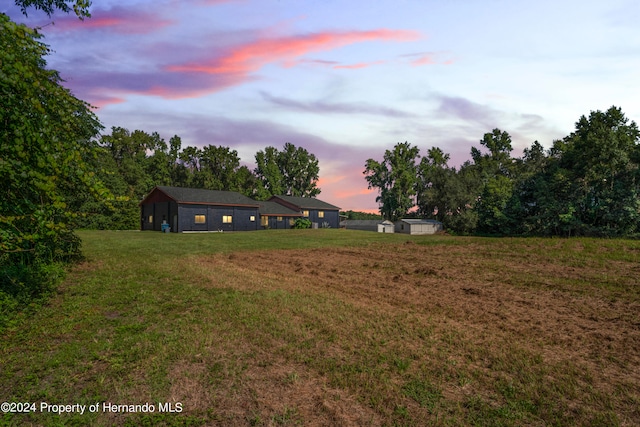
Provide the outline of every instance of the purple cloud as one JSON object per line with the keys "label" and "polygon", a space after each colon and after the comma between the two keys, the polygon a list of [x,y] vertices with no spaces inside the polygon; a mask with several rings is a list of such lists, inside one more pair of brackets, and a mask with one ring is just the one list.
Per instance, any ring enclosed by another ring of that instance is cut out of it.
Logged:
{"label": "purple cloud", "polygon": [[331,103],[322,101],[304,102],[286,98],[273,96],[266,92],[262,91],[260,93],[264,100],[274,105],[290,110],[312,113],[325,114],[331,113],[340,114],[362,114],[381,115],[389,117],[398,117],[402,118],[413,117],[418,117],[414,114],[391,108],[372,105],[364,103]]}

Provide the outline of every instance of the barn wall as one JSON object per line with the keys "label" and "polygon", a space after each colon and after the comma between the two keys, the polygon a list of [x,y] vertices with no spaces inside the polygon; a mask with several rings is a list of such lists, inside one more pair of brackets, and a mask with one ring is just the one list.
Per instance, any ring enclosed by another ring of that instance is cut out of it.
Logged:
{"label": "barn wall", "polygon": [[[202,205],[179,205],[179,231],[244,231],[257,230],[259,226],[259,216],[257,207],[244,207],[224,206]],[[205,224],[195,224],[195,215],[205,215]],[[223,223],[223,216],[232,216],[232,223]],[[251,216],[255,218],[251,222]]]}
{"label": "barn wall", "polygon": [[[141,230],[153,230],[153,223],[149,223],[148,218],[154,214],[154,204],[146,204],[141,206]],[[155,217],[154,220],[155,222]]]}
{"label": "barn wall", "polygon": [[[327,222],[331,228],[339,228],[339,211],[334,211],[318,209],[309,209],[309,215],[308,219],[313,223],[317,223],[319,229],[325,221]],[[324,218],[319,218],[319,214],[320,210],[324,212]]]}

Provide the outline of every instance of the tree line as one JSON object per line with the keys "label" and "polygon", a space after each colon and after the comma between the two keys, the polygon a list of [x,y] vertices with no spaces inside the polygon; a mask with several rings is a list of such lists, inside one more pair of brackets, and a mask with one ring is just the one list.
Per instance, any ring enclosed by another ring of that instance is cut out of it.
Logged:
{"label": "tree line", "polygon": [[382,161],[367,159],[363,173],[370,188],[377,189],[381,215],[391,220],[412,215],[441,221],[448,230],[461,234],[565,236],[636,236],[640,234],[640,134],[636,123],[627,119],[620,108],[613,106],[605,111],[593,111],[576,122],[574,132],[560,140],[556,140],[547,151],[537,140],[518,158],[511,157],[512,141],[509,133],[496,129],[483,135],[479,147],[472,147],[470,154],[471,159],[458,168],[448,166],[450,156],[434,146],[421,158],[419,148],[406,142],[396,144],[392,150],[386,150]]}
{"label": "tree line", "polygon": [[319,178],[318,159],[305,149],[286,142],[281,150],[271,146],[257,152],[255,156],[256,166],[253,170],[242,164],[237,151],[225,146],[208,145],[201,148],[191,146],[183,147],[180,136],[173,136],[168,143],[156,132],[150,134],[141,130],[130,131],[121,127],[113,127],[110,134],[105,134],[90,142],[92,149],[87,152],[86,163],[111,193],[112,198],[107,202],[97,199],[88,191],[70,195],[72,209],[78,213],[74,225],[83,228],[106,229],[139,229],[140,214],[138,204],[147,193],[157,185],[236,191],[257,200],[265,200],[276,194],[313,197],[320,193],[317,183]]}

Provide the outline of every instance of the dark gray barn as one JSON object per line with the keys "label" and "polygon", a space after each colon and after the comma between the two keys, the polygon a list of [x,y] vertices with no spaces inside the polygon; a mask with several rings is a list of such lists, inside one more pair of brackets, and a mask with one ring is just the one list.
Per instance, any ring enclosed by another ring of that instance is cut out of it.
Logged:
{"label": "dark gray barn", "polygon": [[259,203],[237,192],[161,186],[157,186],[140,202],[141,212],[141,230],[150,230],[161,231],[164,225],[170,227],[171,232],[200,231],[239,231],[256,230],[260,228]]}
{"label": "dark gray barn", "polygon": [[292,228],[296,219],[302,217],[302,212],[294,210],[275,202],[269,201],[262,201],[259,208],[260,216],[260,226],[264,229],[287,229]]}
{"label": "dark gray barn", "polygon": [[315,198],[277,195],[270,198],[269,201],[278,203],[295,211],[302,212],[302,217],[307,218],[311,221],[314,227],[321,227],[325,224],[332,228],[339,228],[340,224],[339,213],[339,208]]}

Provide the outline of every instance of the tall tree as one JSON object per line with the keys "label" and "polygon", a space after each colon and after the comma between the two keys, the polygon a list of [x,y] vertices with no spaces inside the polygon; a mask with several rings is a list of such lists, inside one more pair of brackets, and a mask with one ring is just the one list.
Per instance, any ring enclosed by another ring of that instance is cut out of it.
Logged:
{"label": "tall tree", "polygon": [[640,164],[637,157],[640,132],[636,123],[627,119],[620,108],[614,106],[605,111],[592,111],[588,117],[582,116],[576,124],[576,130],[563,141],[560,166],[571,171],[574,184],[573,192],[577,198],[574,209],[574,217],[584,226],[581,232],[600,234],[625,234],[640,231],[640,171]]}
{"label": "tall tree", "polygon": [[286,142],[282,150],[278,151],[275,147],[267,147],[264,151],[260,151],[255,155],[256,162],[255,175],[262,186],[257,190],[256,197],[265,200],[273,195],[282,194],[294,196],[314,197],[321,193],[317,185],[319,174],[319,167],[317,157],[305,149]]}
{"label": "tall tree", "polygon": [[368,184],[368,188],[377,188],[380,194],[376,199],[380,206],[380,212],[385,219],[395,221],[404,216],[415,204],[417,176],[417,169],[416,162],[419,156],[419,147],[413,147],[407,142],[396,144],[393,150],[386,150],[382,163],[373,159],[368,159],[365,164],[365,169],[363,173]]}
{"label": "tall tree", "polygon": [[476,206],[478,214],[478,227],[481,232],[495,234],[505,234],[505,229],[511,226],[511,220],[505,213],[505,209],[513,193],[513,179],[515,161],[510,156],[512,149],[511,138],[509,134],[496,128],[492,132],[484,134],[483,138],[480,142],[489,152],[484,154],[474,146],[471,151],[471,157],[481,179],[482,187]]}

